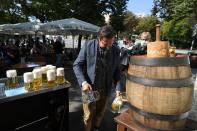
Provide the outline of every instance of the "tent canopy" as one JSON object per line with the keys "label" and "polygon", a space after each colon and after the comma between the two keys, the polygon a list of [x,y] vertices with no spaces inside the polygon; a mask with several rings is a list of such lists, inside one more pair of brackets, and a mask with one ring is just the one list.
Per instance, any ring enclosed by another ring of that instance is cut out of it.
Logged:
{"label": "tent canopy", "polygon": [[20,35],[24,35],[29,34],[33,35],[36,34],[63,35],[77,35],[82,34],[80,35],[93,34],[97,34],[100,28],[100,27],[74,18],[68,18],[70,19],[66,19],[54,21],[42,24],[42,23],[35,22],[31,22],[12,24],[8,24],[0,25],[0,34]]}
{"label": "tent canopy", "polygon": [[68,34],[72,35],[85,34],[97,34],[100,28],[100,27],[97,26],[80,20],[73,18],[68,18],[70,19],[66,19],[54,21],[46,23],[40,26],[40,31],[46,34],[52,34],[50,33],[59,34]]}
{"label": "tent canopy", "polygon": [[[41,23],[35,22],[27,22],[25,23],[10,24],[2,25],[0,26],[0,32],[4,34],[16,35],[16,34],[20,35],[31,34],[35,34],[38,30],[40,27]],[[2,29],[1,27],[2,26]]]}

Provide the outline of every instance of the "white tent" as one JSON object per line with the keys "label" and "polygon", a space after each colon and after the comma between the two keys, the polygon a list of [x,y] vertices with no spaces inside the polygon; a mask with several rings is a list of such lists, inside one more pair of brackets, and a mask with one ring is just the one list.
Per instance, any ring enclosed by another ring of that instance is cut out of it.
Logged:
{"label": "white tent", "polygon": [[70,19],[66,19],[54,21],[46,23],[42,25],[41,24],[39,31],[43,32],[44,34],[48,34],[65,35],[72,35],[73,37],[73,49],[74,47],[74,36],[77,35],[82,35],[93,34],[97,34],[99,31],[100,27],[97,26],[89,23],[87,22],[82,21],[75,18],[68,18]]}
{"label": "white tent", "polygon": [[32,34],[33,35],[37,33],[39,28],[40,28],[41,23],[35,22],[28,22],[24,23],[10,24],[0,25],[0,33],[4,34],[17,35],[17,34],[20,35]]}
{"label": "white tent", "polygon": [[74,35],[85,34],[83,35],[88,34],[97,34],[99,30],[99,27],[95,25],[73,18],[68,18],[70,19],[66,19],[54,21],[46,23],[40,26],[40,31],[46,34],[63,34]]}

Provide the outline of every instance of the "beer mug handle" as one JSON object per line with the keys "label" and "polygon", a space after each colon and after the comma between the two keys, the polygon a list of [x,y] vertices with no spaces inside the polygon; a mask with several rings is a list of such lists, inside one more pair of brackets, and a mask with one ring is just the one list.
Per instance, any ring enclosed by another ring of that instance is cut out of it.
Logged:
{"label": "beer mug handle", "polygon": [[100,93],[98,91],[94,91],[94,95],[95,101],[98,101],[100,98]]}

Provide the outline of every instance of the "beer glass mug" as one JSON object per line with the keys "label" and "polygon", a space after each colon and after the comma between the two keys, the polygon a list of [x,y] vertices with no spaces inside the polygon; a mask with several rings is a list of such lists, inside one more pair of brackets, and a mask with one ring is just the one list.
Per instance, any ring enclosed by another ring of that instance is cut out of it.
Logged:
{"label": "beer glass mug", "polygon": [[32,73],[33,73],[34,81],[33,80],[34,88],[35,90],[39,90],[42,84],[42,74],[41,69],[34,69]]}
{"label": "beer glass mug", "polygon": [[17,87],[18,85],[18,81],[17,74],[16,70],[8,70],[6,71],[7,79],[7,86],[10,88]]}
{"label": "beer glass mug", "polygon": [[54,70],[48,70],[47,73],[47,83],[48,87],[54,87],[56,84],[56,74]]}
{"label": "beer glass mug", "polygon": [[119,96],[120,97],[116,97],[112,103],[112,110],[115,111],[120,110],[120,108],[123,104],[122,98]]}
{"label": "beer glass mug", "polygon": [[33,82],[34,78],[33,77],[33,73],[31,72],[26,72],[26,74],[25,72],[23,76],[24,80],[24,83],[25,89],[29,91],[33,91],[34,90],[34,86]]}
{"label": "beer glass mug", "polygon": [[169,49],[170,57],[175,57],[176,55],[176,47],[175,46],[171,46]]}
{"label": "beer glass mug", "polygon": [[47,66],[48,70],[52,70],[56,71],[56,66],[48,66],[48,68]]}
{"label": "beer glass mug", "polygon": [[47,67],[45,66],[43,67],[41,67],[42,77],[42,84],[48,83],[47,82],[47,74],[46,76],[47,71]]}
{"label": "beer glass mug", "polygon": [[89,103],[95,102],[99,100],[100,98],[100,93],[97,91],[93,91],[91,90],[87,92],[82,92],[82,101],[84,104]]}
{"label": "beer glass mug", "polygon": [[64,68],[57,68],[57,80],[56,78],[57,84],[59,84],[60,85],[65,83],[64,72]]}

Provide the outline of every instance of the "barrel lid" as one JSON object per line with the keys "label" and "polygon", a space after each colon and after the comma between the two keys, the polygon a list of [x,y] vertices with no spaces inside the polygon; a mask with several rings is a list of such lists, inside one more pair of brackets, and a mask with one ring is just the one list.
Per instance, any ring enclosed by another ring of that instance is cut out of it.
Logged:
{"label": "barrel lid", "polygon": [[137,55],[135,56],[131,56],[130,59],[130,64],[138,65],[143,66],[185,66],[190,65],[190,63],[188,55],[178,55],[175,57],[168,57],[152,58],[148,58],[147,56],[143,55]]}

